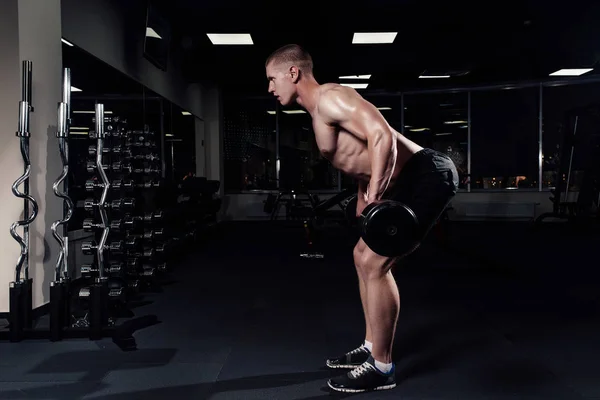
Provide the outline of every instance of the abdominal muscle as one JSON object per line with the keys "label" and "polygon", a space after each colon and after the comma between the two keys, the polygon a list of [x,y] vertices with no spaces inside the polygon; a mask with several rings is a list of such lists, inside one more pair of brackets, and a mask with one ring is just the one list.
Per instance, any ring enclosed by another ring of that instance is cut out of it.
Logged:
{"label": "abdominal muscle", "polygon": [[[367,144],[348,132],[341,130],[338,134],[336,151],[332,154],[324,154],[330,161],[332,166],[349,176],[368,183],[371,177],[371,164]],[[392,175],[390,183],[392,187],[402,167],[411,156],[422,148],[411,141],[407,140],[397,132],[394,132],[396,137],[397,144],[396,149],[396,161],[395,165],[390,165]]]}

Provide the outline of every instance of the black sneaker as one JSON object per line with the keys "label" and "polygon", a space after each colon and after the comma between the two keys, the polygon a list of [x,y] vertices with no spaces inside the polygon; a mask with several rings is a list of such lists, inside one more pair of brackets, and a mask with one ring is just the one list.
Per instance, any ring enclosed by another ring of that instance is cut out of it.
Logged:
{"label": "black sneaker", "polygon": [[383,373],[375,367],[373,358],[370,355],[368,361],[344,375],[339,377],[328,380],[328,386],[334,390],[342,392],[351,393],[392,389],[396,387],[395,372],[395,367],[388,373]]}
{"label": "black sneaker", "polygon": [[357,367],[363,364],[368,359],[371,354],[369,350],[365,346],[361,346],[343,355],[336,358],[327,359],[326,363],[327,367],[339,369],[342,368],[352,369]]}

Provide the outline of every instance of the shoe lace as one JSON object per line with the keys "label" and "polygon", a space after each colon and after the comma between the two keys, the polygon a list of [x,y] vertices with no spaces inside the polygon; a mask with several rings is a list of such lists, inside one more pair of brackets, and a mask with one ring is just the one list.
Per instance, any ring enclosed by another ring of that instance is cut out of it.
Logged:
{"label": "shoe lace", "polygon": [[364,352],[364,348],[363,347],[359,347],[349,352],[348,354],[353,355],[353,354],[357,354],[363,352]]}
{"label": "shoe lace", "polygon": [[354,370],[350,371],[350,375],[351,374],[353,378],[357,378],[363,375],[368,372],[373,367],[367,362],[366,362],[361,365],[355,368]]}

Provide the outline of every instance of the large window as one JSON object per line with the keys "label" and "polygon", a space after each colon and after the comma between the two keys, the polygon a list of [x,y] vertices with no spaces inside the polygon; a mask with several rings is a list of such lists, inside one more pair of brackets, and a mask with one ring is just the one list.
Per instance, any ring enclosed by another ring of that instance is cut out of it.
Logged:
{"label": "large window", "polygon": [[224,165],[225,170],[224,189],[230,192],[250,190],[262,190],[273,189],[277,188],[276,171],[276,108],[275,99],[254,99],[226,97],[223,105]]}
{"label": "large window", "polygon": [[[548,86],[543,88],[543,114],[544,118],[543,133],[543,187],[555,187],[562,154],[564,161],[567,161],[570,154],[570,144],[565,148],[564,133],[571,134],[575,128],[575,116],[579,116],[578,123],[579,133],[587,135],[586,129],[596,129],[600,132],[600,126],[595,127],[589,126],[589,122],[597,125],[596,118],[590,116],[600,111],[597,105],[600,98],[600,83],[581,84],[558,86]],[[585,145],[575,147],[569,186],[569,191],[578,191],[583,175],[582,170],[586,162],[583,152],[587,150]],[[566,183],[567,175],[560,178]]]}
{"label": "large window", "polygon": [[517,189],[538,188],[539,158],[539,86],[520,89],[485,91],[472,91],[471,96],[471,189]]}
{"label": "large window", "polygon": [[421,146],[433,149],[446,154],[453,160],[459,174],[459,189],[466,189],[468,181],[468,93],[463,92],[459,93],[439,93],[404,95],[404,127],[403,132],[407,137]]}
{"label": "large window", "polygon": [[[449,155],[454,162],[459,173],[460,189],[483,190],[537,190],[555,186],[561,155],[569,153],[570,147],[565,149],[564,134],[574,129],[572,116],[586,113],[587,129],[595,129],[594,111],[600,116],[600,106],[593,106],[600,91],[600,83],[561,85],[546,83],[543,88],[539,85],[488,90],[473,88],[469,91],[407,93],[403,95],[379,94],[365,95],[365,99],[374,104],[392,127],[420,145]],[[227,190],[278,189],[336,190],[355,186],[356,182],[333,168],[328,160],[321,156],[316,145],[310,115],[296,106],[280,107],[273,98],[261,99],[227,99],[224,110],[225,156],[225,184]],[[570,190],[578,190],[587,155],[577,148],[569,183]],[[542,168],[540,183],[540,163]],[[540,130],[542,139],[540,148]]]}

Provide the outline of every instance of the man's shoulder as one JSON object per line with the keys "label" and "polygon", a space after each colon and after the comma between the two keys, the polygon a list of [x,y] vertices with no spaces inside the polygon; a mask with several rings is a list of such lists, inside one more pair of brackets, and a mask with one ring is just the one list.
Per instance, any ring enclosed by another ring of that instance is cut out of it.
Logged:
{"label": "man's shoulder", "polygon": [[322,84],[320,87],[318,101],[318,107],[321,108],[331,110],[336,108],[343,104],[345,101],[351,94],[347,92],[348,87],[345,87],[339,84],[331,83],[326,84]]}
{"label": "man's shoulder", "polygon": [[317,102],[317,107],[319,115],[323,120],[330,123],[339,119],[342,114],[342,109],[340,99],[343,95],[340,91],[341,85],[331,84],[324,84],[320,86],[319,96]]}
{"label": "man's shoulder", "polygon": [[355,89],[334,83],[321,85],[319,97],[317,102],[317,106],[320,112],[331,117],[343,117],[348,112],[346,110],[358,107],[362,99]]}
{"label": "man's shoulder", "polygon": [[320,86],[320,99],[327,99],[333,96],[336,96],[340,94],[340,93],[344,93],[349,88],[336,83],[326,83],[321,85]]}

